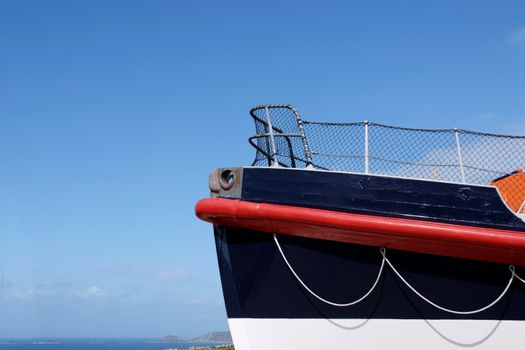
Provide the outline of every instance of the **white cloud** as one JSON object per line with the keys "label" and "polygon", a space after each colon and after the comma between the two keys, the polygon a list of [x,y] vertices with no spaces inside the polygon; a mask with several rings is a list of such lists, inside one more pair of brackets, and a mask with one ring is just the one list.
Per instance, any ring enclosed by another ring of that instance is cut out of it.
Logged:
{"label": "white cloud", "polygon": [[105,290],[97,286],[89,286],[84,292],[76,293],[76,297],[77,296],[84,299],[99,298],[104,297],[106,294]]}
{"label": "white cloud", "polygon": [[5,293],[0,295],[3,300],[13,300],[11,299],[20,300],[26,300],[26,301],[35,299],[41,297],[46,297],[50,295],[49,291],[45,285],[40,285],[36,287],[32,287],[21,290],[13,291],[9,293]]}
{"label": "white cloud", "polygon": [[11,294],[10,294],[13,298],[18,299],[24,300],[33,299],[37,294],[34,288],[29,288],[23,291],[14,292]]}
{"label": "white cloud", "polygon": [[3,302],[11,300],[15,300],[27,302],[35,300],[39,300],[44,298],[47,300],[67,300],[73,298],[96,300],[106,300],[107,294],[106,290],[98,286],[90,286],[81,291],[65,291],[59,287],[50,287],[45,284],[40,284],[37,286],[33,286],[25,289],[13,290],[9,292],[0,292],[0,302]]}
{"label": "white cloud", "polygon": [[508,43],[511,44],[525,43],[525,27],[524,27],[512,33],[507,40]]}

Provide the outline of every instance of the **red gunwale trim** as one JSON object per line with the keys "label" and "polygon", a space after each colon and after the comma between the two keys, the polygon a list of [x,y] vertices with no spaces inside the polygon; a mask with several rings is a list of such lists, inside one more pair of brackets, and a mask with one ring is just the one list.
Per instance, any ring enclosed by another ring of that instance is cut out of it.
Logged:
{"label": "red gunwale trim", "polygon": [[327,240],[397,249],[423,253],[519,265],[525,266],[525,232],[520,232],[449,224],[413,219],[406,219],[347,213],[301,207],[249,202],[232,199],[210,198],[197,202],[195,210],[198,217],[219,226],[236,227],[266,232],[292,235]]}

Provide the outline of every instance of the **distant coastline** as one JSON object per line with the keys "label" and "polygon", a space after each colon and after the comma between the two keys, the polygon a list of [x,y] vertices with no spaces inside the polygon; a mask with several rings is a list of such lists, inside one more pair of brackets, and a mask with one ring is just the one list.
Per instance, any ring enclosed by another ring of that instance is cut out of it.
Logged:
{"label": "distant coastline", "polygon": [[233,344],[229,344],[231,345],[221,345],[210,347],[190,347],[189,350],[234,350],[234,348]]}
{"label": "distant coastline", "polygon": [[210,343],[227,344],[231,344],[232,340],[230,332],[224,331],[219,332],[210,332],[194,337],[189,338],[185,337],[181,337],[173,335],[168,335],[163,337],[159,339],[159,342],[164,343],[180,342],[195,343]]}
{"label": "distant coastline", "polygon": [[56,337],[50,338],[42,337],[24,338],[0,337],[0,350],[18,350],[22,348],[26,350],[106,350],[109,348],[119,350],[209,350],[234,350],[229,332],[211,332],[195,337],[191,337],[167,336],[159,338],[125,338],[121,337],[115,338],[90,338]]}

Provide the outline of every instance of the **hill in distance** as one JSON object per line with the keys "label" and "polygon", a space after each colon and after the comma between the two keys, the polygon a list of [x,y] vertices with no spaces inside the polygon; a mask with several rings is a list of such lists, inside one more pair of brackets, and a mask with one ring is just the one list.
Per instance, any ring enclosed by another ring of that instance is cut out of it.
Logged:
{"label": "hill in distance", "polygon": [[215,343],[228,344],[232,343],[232,340],[230,332],[209,332],[192,338],[188,338],[171,335],[164,336],[159,341],[163,343],[178,342],[204,343]]}

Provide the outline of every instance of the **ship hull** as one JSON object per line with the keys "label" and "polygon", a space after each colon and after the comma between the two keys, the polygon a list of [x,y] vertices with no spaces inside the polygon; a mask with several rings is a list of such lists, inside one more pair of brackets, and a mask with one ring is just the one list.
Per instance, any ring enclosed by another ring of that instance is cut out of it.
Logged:
{"label": "ship hull", "polygon": [[213,198],[201,200],[196,206],[196,214],[202,219],[213,223],[222,287],[229,322],[236,350],[276,349],[343,349],[375,350],[388,348],[411,349],[454,349],[468,347],[479,349],[519,349],[525,339],[525,281],[518,276],[525,276],[525,222],[510,210],[495,187],[305,169],[255,168],[218,169],[209,180]]}
{"label": "ship hull", "polygon": [[[497,304],[482,312],[470,315],[457,315],[437,309],[413,293],[389,268],[385,267],[376,286],[366,298],[353,306],[341,307],[329,305],[317,299],[302,286],[286,264],[271,234],[246,229],[216,226],[215,236],[220,273],[230,328],[237,349],[283,349],[298,348],[309,349],[332,348],[382,349],[386,348],[419,349],[453,349],[467,346],[482,349],[501,347],[506,349],[521,348],[521,341],[525,340],[525,286],[516,280]],[[387,250],[389,259],[403,277],[435,303],[454,310],[472,310],[488,304],[501,294],[509,280],[510,272],[507,265],[394,250]],[[278,240],[286,257],[304,283],[320,296],[338,304],[358,299],[369,290],[378,274],[382,259],[379,248],[333,241],[278,235]]]}

